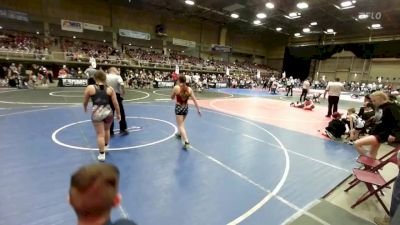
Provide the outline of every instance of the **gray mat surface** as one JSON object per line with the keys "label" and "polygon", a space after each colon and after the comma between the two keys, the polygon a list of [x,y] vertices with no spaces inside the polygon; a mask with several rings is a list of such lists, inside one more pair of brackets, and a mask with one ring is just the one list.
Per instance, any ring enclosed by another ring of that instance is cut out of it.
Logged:
{"label": "gray mat surface", "polygon": [[[374,225],[374,223],[368,221],[356,216],[345,210],[335,205],[324,200],[321,201],[306,211],[319,218],[328,224],[335,225]],[[294,221],[289,221],[288,225],[319,225],[324,224],[314,219],[309,216],[303,214],[299,217],[293,220]]]}

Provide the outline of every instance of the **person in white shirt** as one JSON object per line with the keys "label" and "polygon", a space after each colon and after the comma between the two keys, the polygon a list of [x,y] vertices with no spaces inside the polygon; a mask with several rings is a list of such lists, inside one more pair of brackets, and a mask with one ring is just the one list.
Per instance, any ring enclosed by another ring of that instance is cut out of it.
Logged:
{"label": "person in white shirt", "polygon": [[371,86],[371,93],[377,90],[377,85],[374,81]]}
{"label": "person in white shirt", "polygon": [[331,117],[331,115],[335,112],[337,112],[339,100],[341,92],[342,91],[344,90],[344,87],[339,78],[335,78],[335,82],[329,82],[324,93],[324,98],[326,98],[326,94],[328,93],[329,94],[328,99],[328,112],[326,116],[327,117]]}
{"label": "person in white shirt", "polygon": [[305,79],[303,83],[302,92],[300,97],[300,101],[301,103],[304,95],[304,100],[305,102],[305,98],[306,98],[311,85],[309,81],[308,80],[307,78],[306,81]]}
{"label": "person in white shirt", "polygon": [[286,96],[290,95],[289,94],[290,92],[292,97],[293,95],[293,91],[294,81],[292,76],[291,75],[287,81],[286,85],[287,89],[287,93]]}
{"label": "person in white shirt", "polygon": [[195,74],[192,79],[194,84],[194,87],[195,91],[201,91],[201,85],[202,87],[200,80],[200,76],[197,74]]}
{"label": "person in white shirt", "polygon": [[207,77],[204,76],[202,82],[203,88],[208,89],[208,81]]}
{"label": "person in white shirt", "polygon": [[[126,135],[128,134],[124,108],[122,103],[123,99],[123,97],[125,94],[124,82],[120,75],[119,76],[119,72],[116,67],[111,67],[108,69],[107,80],[107,84],[113,88],[115,90],[118,102],[119,107],[120,109],[121,119],[119,122],[119,133],[122,135]],[[114,136],[114,121],[111,125],[110,130],[110,136]],[[112,105],[111,107],[114,112],[114,108]]]}

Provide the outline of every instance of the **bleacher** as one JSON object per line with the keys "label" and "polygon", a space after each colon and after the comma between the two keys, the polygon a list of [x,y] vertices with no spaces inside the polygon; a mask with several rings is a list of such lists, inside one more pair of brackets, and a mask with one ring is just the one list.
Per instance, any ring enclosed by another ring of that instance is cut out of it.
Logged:
{"label": "bleacher", "polygon": [[247,61],[243,62],[236,61],[232,62],[220,61],[213,58],[205,59],[183,54],[177,51],[172,51],[164,52],[160,49],[146,49],[133,46],[123,49],[122,44],[117,48],[113,48],[110,44],[96,41],[61,37],[55,37],[47,38],[52,40],[56,39],[60,39],[60,46],[56,46],[53,41],[48,41],[43,35],[12,31],[3,31],[0,37],[0,58],[6,59],[12,61],[30,61],[35,62],[39,61],[46,62],[82,64],[88,64],[91,57],[95,58],[98,65],[109,65],[126,66],[134,68],[160,69],[173,70],[176,64],[183,70],[203,72],[201,71],[224,73],[227,68],[233,73],[249,75],[255,75],[258,69],[264,75],[280,74],[279,72],[271,69],[264,65],[258,65]]}

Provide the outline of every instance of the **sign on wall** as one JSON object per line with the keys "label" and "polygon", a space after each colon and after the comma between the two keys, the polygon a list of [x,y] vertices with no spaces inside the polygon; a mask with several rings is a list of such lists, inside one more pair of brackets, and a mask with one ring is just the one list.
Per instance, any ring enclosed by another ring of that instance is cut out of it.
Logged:
{"label": "sign on wall", "polygon": [[99,31],[103,31],[103,27],[104,26],[95,24],[87,23],[83,23],[83,28],[89,30]]}
{"label": "sign on wall", "polygon": [[64,30],[76,32],[83,32],[83,24],[81,22],[66,20],[61,20],[61,29]]}
{"label": "sign on wall", "polygon": [[29,21],[27,13],[11,10],[6,9],[2,8],[0,8],[0,17],[4,17],[10,19],[18,20],[27,22]]}
{"label": "sign on wall", "polygon": [[228,53],[232,52],[232,47],[228,46],[218,45],[214,44],[213,46],[212,44],[211,50],[214,51],[219,52]]}
{"label": "sign on wall", "polygon": [[175,38],[173,38],[172,41],[174,45],[185,46],[185,47],[194,48],[196,47],[196,42],[192,41],[186,40]]}
{"label": "sign on wall", "polygon": [[123,29],[119,29],[119,34],[120,36],[132,38],[146,40],[150,40],[151,36],[149,33],[147,33],[135,31]]}

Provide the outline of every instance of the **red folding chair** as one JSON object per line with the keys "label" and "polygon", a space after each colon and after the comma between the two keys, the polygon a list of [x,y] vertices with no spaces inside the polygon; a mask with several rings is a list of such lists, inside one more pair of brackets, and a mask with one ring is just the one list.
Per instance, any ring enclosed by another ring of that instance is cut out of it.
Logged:
{"label": "red folding chair", "polygon": [[367,192],[364,193],[350,208],[354,208],[358,205],[366,200],[370,197],[374,195],[387,213],[389,214],[389,211],[386,206],[383,202],[378,193],[382,191],[383,188],[389,187],[389,185],[395,181],[396,177],[393,178],[387,181],[384,179],[378,171],[379,170],[389,163],[393,163],[397,164],[397,152],[400,150],[396,148],[396,151],[392,152],[389,158],[381,162],[372,169],[368,170],[362,169],[353,169],[353,173],[355,177],[355,181],[350,183],[352,184],[344,191],[347,192],[361,182],[365,184],[367,188]]}
{"label": "red folding chair", "polygon": [[378,159],[374,159],[367,156],[362,155],[358,157],[357,162],[363,165],[364,166],[364,170],[368,170],[372,171],[377,167],[385,160],[389,157],[394,153],[400,150],[400,146],[398,146],[380,158]]}
{"label": "red folding chair", "polygon": [[[357,158],[357,162],[361,164],[364,171],[365,170],[378,173],[379,173],[379,170],[383,168],[381,167],[380,167],[384,161],[394,153],[400,150],[400,146],[397,146],[397,147],[393,149],[389,152],[378,159],[374,159],[367,156],[361,155]],[[358,180],[356,178],[349,182],[350,186],[351,185]],[[378,166],[378,170],[377,168]]]}

